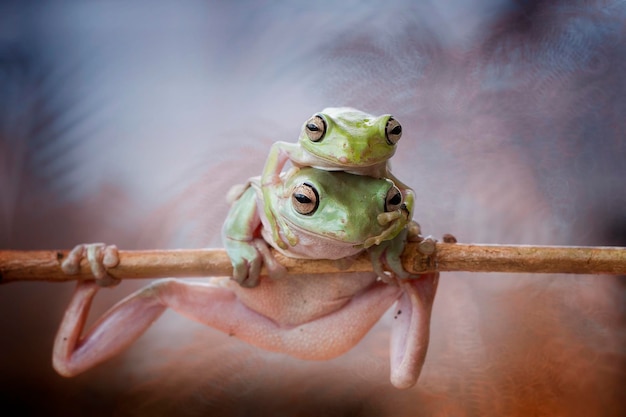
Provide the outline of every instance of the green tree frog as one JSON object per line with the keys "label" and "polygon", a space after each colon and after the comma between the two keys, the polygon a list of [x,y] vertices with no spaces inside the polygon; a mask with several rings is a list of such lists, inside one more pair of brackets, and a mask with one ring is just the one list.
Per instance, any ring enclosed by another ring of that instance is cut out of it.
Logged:
{"label": "green tree frog", "polygon": [[[297,143],[275,142],[272,146],[261,177],[261,183],[265,201],[264,209],[274,241],[281,247],[294,246],[297,242],[297,236],[282,218],[274,212],[269,198],[272,193],[270,187],[280,182],[280,174],[287,161],[291,161],[294,167],[308,166],[330,171],[342,171],[379,178],[388,178],[394,181],[401,190],[404,198],[404,206],[398,209],[397,214],[388,217],[389,226],[385,233],[376,238],[365,242],[366,246],[378,244],[383,240],[392,238],[399,233],[412,217],[414,198],[413,191],[392,175],[389,169],[388,161],[395,153],[397,144],[402,134],[402,126],[389,114],[377,117],[349,107],[325,108],[322,112],[314,115],[304,123]],[[405,219],[402,223],[393,221],[401,216]]]}
{"label": "green tree frog", "polygon": [[[82,256],[86,256],[96,277],[96,281],[79,281],[54,342],[53,366],[62,376],[76,375],[121,352],[136,340],[167,308],[263,349],[311,360],[327,360],[343,354],[357,344],[386,311],[397,301],[391,339],[391,381],[396,387],[407,388],[415,384],[424,362],[429,339],[430,317],[438,280],[438,273],[410,277],[401,271],[399,255],[404,245],[402,232],[383,248],[371,253],[375,272],[345,272],[325,275],[295,274],[279,279],[259,274],[264,261],[272,275],[280,275],[280,268],[272,258],[267,242],[262,238],[272,236],[263,217],[263,196],[256,178],[251,181],[234,201],[224,226],[225,245],[234,265],[235,279],[214,278],[207,282],[193,282],[175,279],[158,280],[129,296],[111,308],[82,336],[83,329],[91,302],[101,284],[110,285],[116,283],[108,276],[107,268],[116,265],[117,248],[103,245],[78,245],[63,262],[64,271],[75,272]],[[272,188],[271,204],[274,210],[295,232],[300,243],[282,252],[290,256],[335,259],[360,253],[367,239],[384,231],[385,226],[371,220],[401,204],[397,197],[399,191],[391,180],[304,168],[285,177],[280,185]],[[385,266],[398,271],[381,280]]]}

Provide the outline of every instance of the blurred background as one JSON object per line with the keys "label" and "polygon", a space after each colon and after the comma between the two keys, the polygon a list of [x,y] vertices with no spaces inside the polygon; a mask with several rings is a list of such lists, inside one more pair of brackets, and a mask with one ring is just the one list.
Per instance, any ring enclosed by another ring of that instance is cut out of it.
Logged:
{"label": "blurred background", "polygon": [[[88,2],[72,1],[30,2],[4,0],[0,2],[0,249],[68,249],[80,242],[112,242],[125,249],[221,247],[220,227],[228,209],[225,196],[230,186],[259,174],[272,141],[296,141],[303,121],[324,107],[349,105],[377,115],[391,112],[402,124],[404,133],[392,163],[394,173],[417,192],[415,216],[425,234],[453,233],[460,242],[626,246],[626,2],[618,1],[477,0],[360,2],[189,1]],[[22,415],[142,415],[457,416],[626,415],[626,290],[624,277],[447,273],[442,275],[433,313],[431,343],[423,372],[416,387],[402,392],[389,385],[389,314],[354,350],[330,362],[308,362],[262,351],[168,312],[125,354],[69,380],[56,374],[50,364],[53,339],[74,284],[16,283],[0,286],[0,413],[8,416],[12,408]],[[92,320],[121,298],[150,281],[134,281],[100,291],[92,309]]]}

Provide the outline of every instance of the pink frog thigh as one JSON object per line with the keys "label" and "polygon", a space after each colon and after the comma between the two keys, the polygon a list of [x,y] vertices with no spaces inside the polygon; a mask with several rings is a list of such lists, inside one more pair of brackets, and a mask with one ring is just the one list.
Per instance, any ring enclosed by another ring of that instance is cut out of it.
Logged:
{"label": "pink frog thigh", "polygon": [[338,356],[356,345],[400,295],[401,291],[398,287],[377,283],[358,293],[347,303],[333,312],[315,320],[307,321],[298,325],[282,326],[264,315],[259,311],[254,311],[241,302],[234,291],[227,288],[175,280],[161,281],[159,292],[163,303],[184,316],[213,327],[263,349],[287,354],[304,359],[324,360]]}
{"label": "pink frog thigh", "polygon": [[377,283],[356,294],[342,307],[320,318],[297,325],[283,326],[263,315],[261,311],[254,311],[242,303],[233,289],[211,283],[195,283],[174,279],[167,279],[157,281],[125,298],[110,309],[81,337],[85,321],[93,298],[98,290],[96,283],[79,283],[57,334],[53,355],[53,365],[62,375],[71,376],[82,372],[118,354],[132,344],[168,307],[187,317],[239,338],[255,346],[305,359],[327,359],[340,355],[354,346],[371,328],[398,297],[401,291],[398,287]]}

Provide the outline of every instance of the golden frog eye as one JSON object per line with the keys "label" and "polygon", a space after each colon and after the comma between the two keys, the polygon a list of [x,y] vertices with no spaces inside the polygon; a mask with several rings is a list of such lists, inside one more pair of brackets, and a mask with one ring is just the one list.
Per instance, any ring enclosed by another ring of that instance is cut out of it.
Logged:
{"label": "golden frog eye", "polygon": [[393,146],[400,140],[402,133],[402,128],[399,122],[392,117],[391,116],[387,122],[385,132],[386,140],[388,144]]}
{"label": "golden frog eye", "polygon": [[305,183],[295,187],[292,193],[292,203],[294,208],[299,214],[306,215],[311,215],[316,211],[319,205],[319,195],[316,189],[312,185]]}
{"label": "golden frog eye", "polygon": [[397,210],[401,208],[403,201],[402,195],[399,189],[394,185],[388,191],[385,200],[385,212],[392,212]]}
{"label": "golden frog eye", "polygon": [[325,134],[326,130],[326,123],[324,119],[319,115],[315,115],[305,123],[305,130],[307,135],[311,141],[316,142],[322,140]]}

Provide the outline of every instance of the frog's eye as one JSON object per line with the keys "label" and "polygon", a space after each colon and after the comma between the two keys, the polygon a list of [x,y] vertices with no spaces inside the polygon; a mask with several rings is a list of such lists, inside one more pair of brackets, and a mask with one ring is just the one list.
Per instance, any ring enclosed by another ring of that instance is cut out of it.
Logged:
{"label": "frog's eye", "polygon": [[326,130],[326,122],[321,116],[317,115],[307,121],[305,125],[305,130],[307,135],[311,141],[316,142],[320,141],[324,137]]}
{"label": "frog's eye", "polygon": [[390,117],[387,122],[385,132],[386,140],[388,144],[393,146],[400,140],[402,133],[402,128],[399,122],[392,117]]}
{"label": "frog's eye", "polygon": [[295,187],[292,193],[292,203],[294,208],[299,214],[306,215],[311,215],[316,211],[319,205],[319,195],[317,190],[311,185],[307,183],[305,183]]}
{"label": "frog's eye", "polygon": [[397,210],[401,208],[403,201],[402,195],[399,189],[394,185],[388,191],[385,200],[385,212],[392,212]]}

